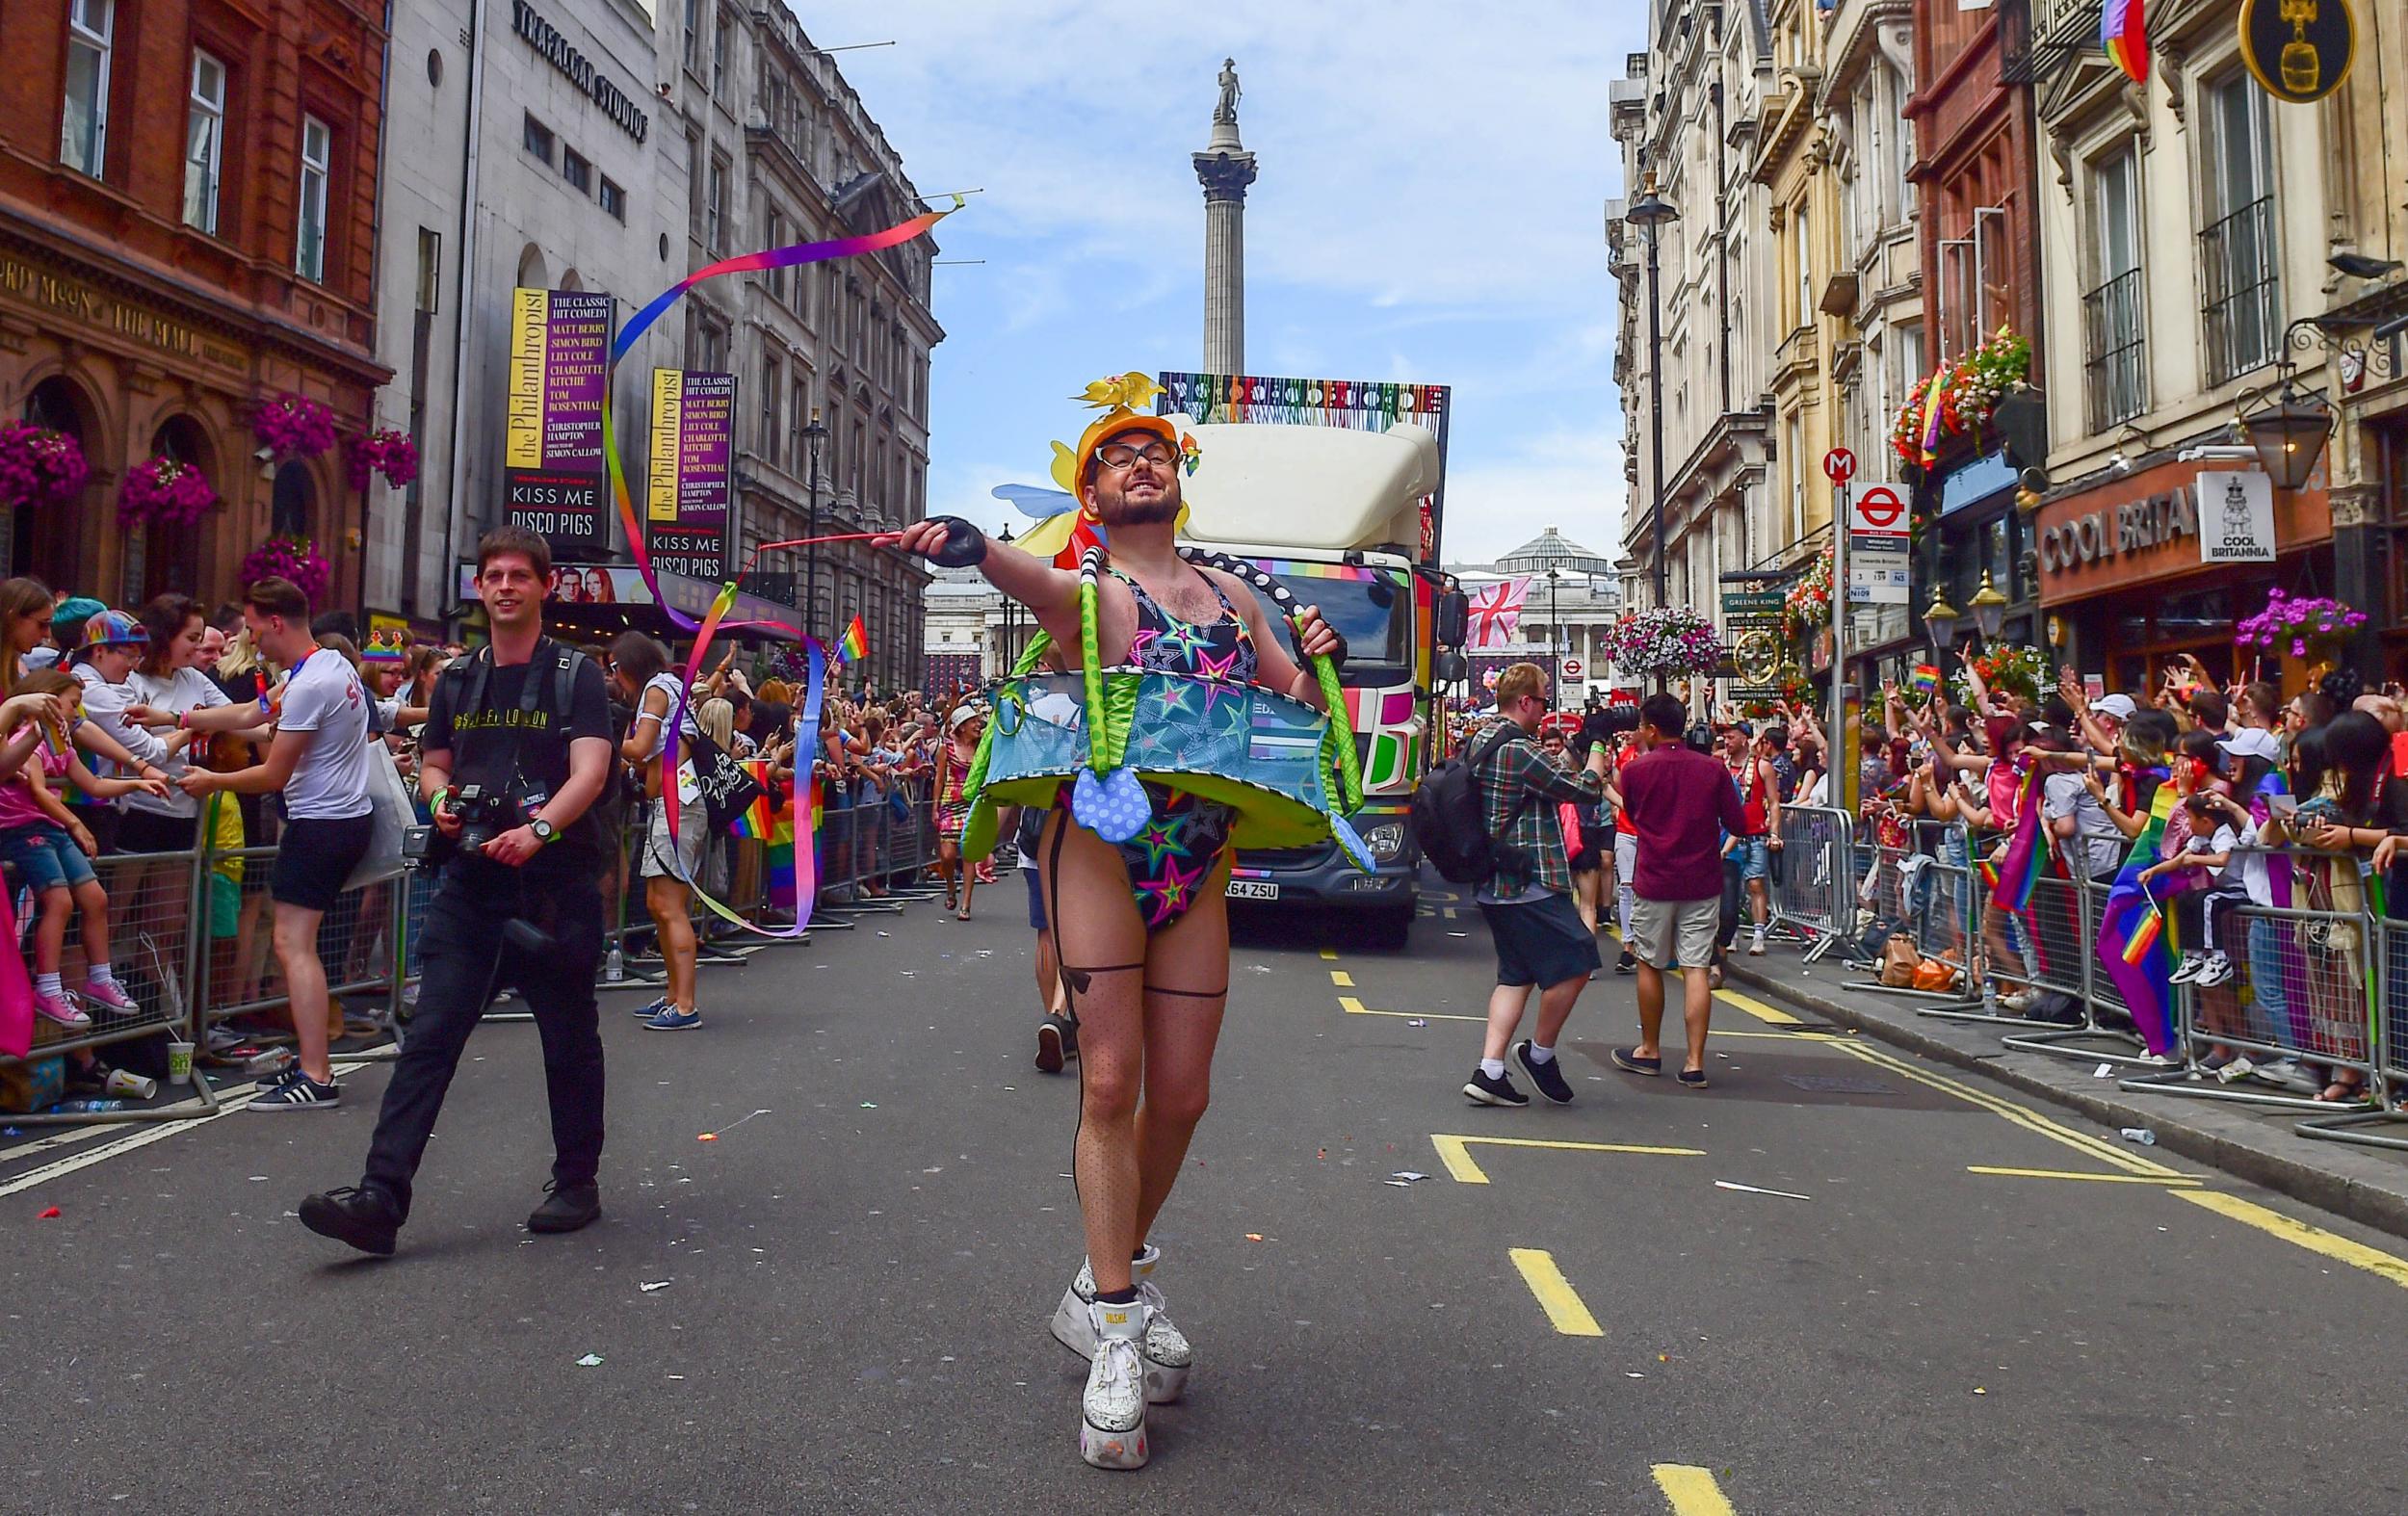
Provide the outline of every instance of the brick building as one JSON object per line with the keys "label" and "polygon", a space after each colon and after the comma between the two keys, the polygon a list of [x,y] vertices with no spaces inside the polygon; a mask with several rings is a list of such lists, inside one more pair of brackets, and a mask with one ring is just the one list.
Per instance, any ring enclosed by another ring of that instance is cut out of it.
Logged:
{"label": "brick building", "polygon": [[[0,92],[0,415],[31,419],[76,436],[92,471],[80,498],[66,505],[14,510],[0,541],[0,565],[126,604],[172,588],[212,599],[231,593],[240,559],[273,530],[307,535],[333,566],[332,601],[357,599],[361,503],[347,485],[341,446],[280,465],[257,458],[251,419],[260,405],[289,391],[329,406],[344,436],[358,434],[386,373],[372,355],[380,83],[386,50],[380,7],[350,0],[65,0],[0,8],[0,54],[10,61],[10,87]],[[198,468],[219,498],[196,526],[120,529],[117,498],[129,470],[160,455]]]}

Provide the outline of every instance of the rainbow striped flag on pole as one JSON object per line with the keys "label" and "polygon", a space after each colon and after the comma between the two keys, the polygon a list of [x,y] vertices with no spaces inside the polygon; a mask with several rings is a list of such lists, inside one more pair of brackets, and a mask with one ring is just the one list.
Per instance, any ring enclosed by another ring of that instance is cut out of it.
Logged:
{"label": "rainbow striped flag on pole", "polygon": [[861,614],[856,614],[837,643],[836,652],[840,663],[848,666],[869,656],[869,647],[865,624]]}
{"label": "rainbow striped flag on pole", "polygon": [[2022,912],[2028,907],[2033,888],[2049,849],[2041,818],[2039,769],[2035,764],[2024,776],[2017,807],[2017,826],[1999,866],[1987,878],[1994,902],[2010,912]]}
{"label": "rainbow striped flag on pole", "polygon": [[2145,84],[2148,78],[2150,55],[2144,12],[2144,0],[2103,0],[2099,43],[2113,64],[2135,83]]}
{"label": "rainbow striped flag on pole", "polygon": [[2169,1054],[2175,1049],[2170,948],[2165,938],[2163,915],[2138,876],[2160,859],[2163,834],[2177,800],[2172,783],[2159,771],[2150,771],[2158,782],[2145,826],[2133,843],[2103,906],[2096,933],[2098,958],[2109,980],[2116,986],[2150,1054]]}
{"label": "rainbow striped flag on pole", "polygon": [[1914,667],[1912,674],[1912,687],[1920,693],[1927,697],[1936,693],[1940,687],[1941,674],[1937,665],[1920,664]]}
{"label": "rainbow striped flag on pole", "polygon": [[775,823],[776,802],[773,797],[770,764],[764,760],[739,760],[740,766],[759,788],[752,804],[736,816],[729,826],[732,834],[740,838],[768,841],[772,837]]}

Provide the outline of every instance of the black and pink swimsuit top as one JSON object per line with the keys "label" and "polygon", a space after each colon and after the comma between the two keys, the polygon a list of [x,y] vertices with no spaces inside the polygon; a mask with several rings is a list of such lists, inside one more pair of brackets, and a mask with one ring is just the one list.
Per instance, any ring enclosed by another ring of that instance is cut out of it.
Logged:
{"label": "black and pink swimsuit top", "polygon": [[1222,608],[1223,615],[1207,624],[1190,623],[1171,614],[1136,580],[1114,568],[1112,574],[1129,587],[1136,600],[1138,628],[1131,641],[1130,660],[1135,667],[1147,671],[1173,673],[1237,684],[1251,684],[1256,677],[1260,661],[1248,628],[1218,585],[1199,573]]}

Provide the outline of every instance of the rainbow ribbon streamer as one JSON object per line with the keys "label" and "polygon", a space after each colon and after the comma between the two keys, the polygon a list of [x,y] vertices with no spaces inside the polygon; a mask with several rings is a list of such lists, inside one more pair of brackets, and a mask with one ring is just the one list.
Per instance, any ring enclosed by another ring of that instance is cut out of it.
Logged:
{"label": "rainbow ribbon streamer", "polygon": [[819,811],[802,809],[804,778],[810,767],[803,744],[816,755],[826,659],[821,642],[800,625],[779,620],[729,621],[724,618],[734,603],[737,584],[729,580],[700,622],[690,621],[663,597],[616,446],[611,399],[616,365],[664,314],[697,284],[725,274],[774,270],[851,257],[898,246],[919,237],[967,202],[955,194],[949,208],[927,212],[875,233],[762,250],[725,259],[697,270],[646,304],[621,328],[611,347],[601,409],[604,453],[614,499],[641,577],[671,622],[695,636],[675,709],[665,725],[664,793],[673,869],[709,910],[743,929],[772,938],[798,939],[808,929],[816,892],[816,865],[812,832],[802,832],[792,849],[794,924],[783,931],[771,931],[752,924],[683,875],[676,853],[680,805],[676,802],[677,733],[691,704],[691,691],[718,631],[752,628],[789,631],[804,645],[808,669],[804,698],[797,717],[798,751],[786,805],[800,829],[804,816],[815,833]]}

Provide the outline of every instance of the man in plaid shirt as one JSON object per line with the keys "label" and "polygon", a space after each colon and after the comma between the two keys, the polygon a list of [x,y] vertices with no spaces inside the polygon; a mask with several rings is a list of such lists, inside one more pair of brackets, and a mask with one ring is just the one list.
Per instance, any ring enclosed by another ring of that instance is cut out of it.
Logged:
{"label": "man in plaid shirt", "polygon": [[[1591,744],[1584,769],[1575,773],[1553,759],[1531,739],[1548,706],[1547,675],[1534,664],[1522,663],[1504,670],[1495,689],[1501,719],[1475,735],[1467,748],[1497,853],[1495,873],[1475,897],[1492,931],[1499,964],[1481,1059],[1463,1093],[1476,1104],[1521,1107],[1530,1103],[1505,1072],[1507,1051],[1547,1099],[1560,1105],[1574,1098],[1556,1058],[1555,1045],[1589,976],[1602,966],[1593,934],[1581,919],[1572,898],[1573,878],[1558,805],[1595,803],[1602,796],[1609,748],[1601,742]],[[1533,986],[1540,990],[1535,1037],[1513,1042]]]}

